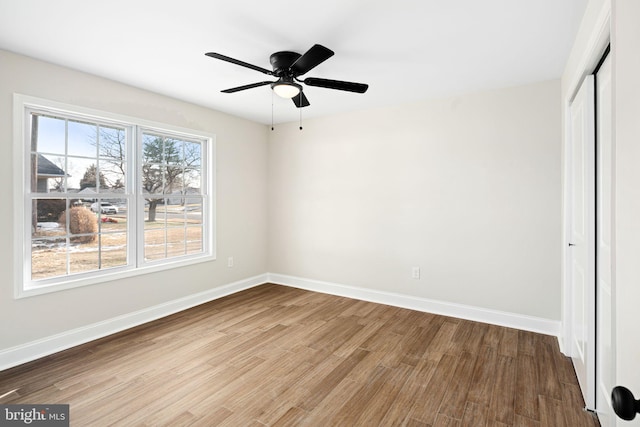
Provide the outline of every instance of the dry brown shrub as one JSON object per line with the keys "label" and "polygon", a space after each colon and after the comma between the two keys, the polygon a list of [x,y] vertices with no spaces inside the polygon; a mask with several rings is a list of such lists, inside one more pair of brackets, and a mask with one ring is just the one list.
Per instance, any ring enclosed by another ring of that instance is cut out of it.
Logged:
{"label": "dry brown shrub", "polygon": [[[71,242],[82,243],[90,243],[96,240],[98,228],[97,219],[96,215],[88,209],[84,207],[73,207],[68,211],[70,215],[69,222],[69,230],[71,234],[82,234],[84,235],[71,237]],[[66,212],[63,212],[59,217],[58,222],[62,227],[66,227]]]}

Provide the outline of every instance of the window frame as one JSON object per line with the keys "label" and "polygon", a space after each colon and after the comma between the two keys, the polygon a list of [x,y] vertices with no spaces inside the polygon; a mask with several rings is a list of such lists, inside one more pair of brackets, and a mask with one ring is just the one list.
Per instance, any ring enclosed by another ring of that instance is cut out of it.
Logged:
{"label": "window frame", "polygon": [[[216,260],[216,248],[215,213],[216,207],[215,179],[216,169],[215,158],[216,142],[214,134],[180,127],[124,115],[87,108],[20,94],[14,94],[13,190],[14,248],[14,267],[13,271],[14,295],[16,299],[38,295],[176,268]],[[32,192],[30,172],[31,147],[27,140],[31,133],[29,115],[34,111],[62,116],[68,119],[85,120],[102,124],[124,127],[130,140],[127,149],[127,174],[125,178],[125,194],[118,197],[128,200],[128,220],[132,223],[127,230],[127,263],[123,266],[112,267],[108,269],[55,277],[34,282],[31,278],[31,246],[32,234],[30,217],[31,211],[31,201],[38,193]],[[202,141],[201,164],[202,228],[202,253],[189,254],[175,258],[149,261],[144,261],[144,226],[145,216],[144,207],[145,195],[142,189],[142,174],[138,172],[142,165],[142,143],[140,137],[143,131],[150,131],[171,137],[182,138],[192,141]]]}

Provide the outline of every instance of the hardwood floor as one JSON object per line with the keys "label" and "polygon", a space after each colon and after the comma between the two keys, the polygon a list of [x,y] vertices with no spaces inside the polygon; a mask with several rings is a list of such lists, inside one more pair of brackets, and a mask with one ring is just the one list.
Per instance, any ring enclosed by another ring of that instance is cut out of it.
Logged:
{"label": "hardwood floor", "polygon": [[571,362],[560,353],[554,337],[274,285],[263,285],[0,373],[0,403],[69,403],[72,426],[265,426],[472,426],[585,427],[598,426],[597,418],[583,410],[583,403]]}

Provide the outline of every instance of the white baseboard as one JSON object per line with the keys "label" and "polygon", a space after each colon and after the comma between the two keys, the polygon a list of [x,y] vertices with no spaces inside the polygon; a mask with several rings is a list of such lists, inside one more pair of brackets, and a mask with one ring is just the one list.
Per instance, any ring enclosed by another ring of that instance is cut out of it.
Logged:
{"label": "white baseboard", "polygon": [[290,276],[278,274],[268,273],[268,282],[318,292],[362,300],[410,309],[507,327],[550,335],[558,337],[561,331],[561,323],[558,321],[512,313],[434,300],[412,296],[375,290]]}
{"label": "white baseboard", "polygon": [[103,321],[75,329],[0,351],[0,371],[100,338],[173,314],[204,303],[247,289],[266,283],[268,275],[264,274],[256,276],[158,305]]}
{"label": "white baseboard", "polygon": [[155,320],[234,293],[267,283],[271,283],[313,291],[410,309],[535,332],[558,337],[561,331],[560,322],[546,319],[417,297],[284,275],[271,273],[260,275],[134,312],[27,343],[0,351],[0,371],[97,339]]}

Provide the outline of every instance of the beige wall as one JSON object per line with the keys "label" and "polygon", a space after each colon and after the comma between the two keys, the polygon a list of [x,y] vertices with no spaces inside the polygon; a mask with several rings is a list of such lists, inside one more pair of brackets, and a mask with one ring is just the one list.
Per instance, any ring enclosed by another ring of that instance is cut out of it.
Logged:
{"label": "beige wall", "polygon": [[[306,121],[302,132],[296,123],[278,126],[269,136],[269,262],[270,272],[556,320],[560,319],[561,166],[560,81],[548,82],[402,106],[347,114]],[[413,265],[421,267],[421,280],[410,278]]]}
{"label": "beige wall", "polygon": [[[0,350],[167,302],[267,272],[266,248],[267,226],[265,213],[267,208],[267,129],[262,125],[83,73],[6,52],[0,50],[0,142],[3,154],[0,158],[0,177],[5,195],[0,206],[0,269],[1,275],[0,297]],[[12,241],[14,234],[12,211],[12,188],[19,188],[13,180],[12,159],[12,126],[13,92],[212,133],[216,135],[217,165],[217,261],[39,296],[17,300],[13,299],[13,284],[12,271],[14,260]],[[229,256],[234,256],[235,266],[228,269],[226,261]]]}
{"label": "beige wall", "polygon": [[[272,133],[268,127],[97,77],[0,50],[0,141],[6,152],[0,159],[0,181],[14,189],[12,165],[12,94],[18,93],[214,133],[217,141],[217,261],[19,300],[13,299],[12,204],[0,204],[0,271],[6,272],[0,291],[0,324],[0,351],[208,290],[246,278],[271,272],[554,320],[560,319],[560,122],[560,81],[551,82],[305,121],[302,133],[297,123],[278,125]],[[421,280],[410,279],[413,265],[422,268]],[[234,256],[235,267],[225,267],[228,256]]]}

